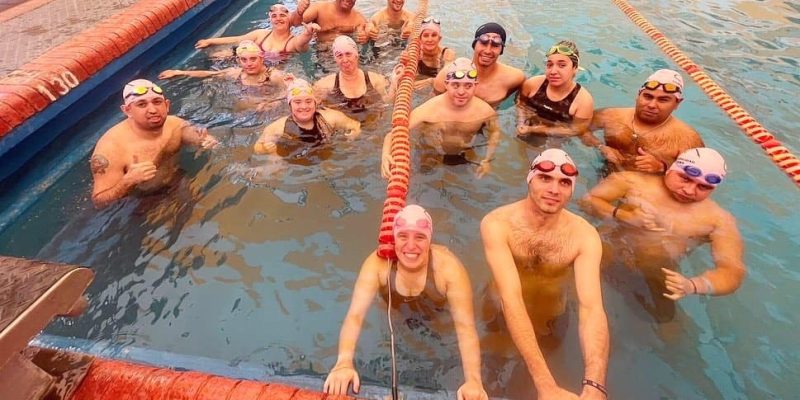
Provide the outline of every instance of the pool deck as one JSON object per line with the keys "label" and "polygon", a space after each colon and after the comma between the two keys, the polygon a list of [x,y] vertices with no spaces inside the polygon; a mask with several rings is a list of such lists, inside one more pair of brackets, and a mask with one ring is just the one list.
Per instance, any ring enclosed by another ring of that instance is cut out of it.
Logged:
{"label": "pool deck", "polygon": [[[0,0],[0,99],[0,140],[29,119],[53,104],[89,78],[197,5],[211,3],[213,0]],[[121,382],[130,382],[138,378],[150,377],[149,373],[165,374],[178,379],[188,373],[198,386],[187,385],[184,395],[193,394],[189,398],[217,399],[230,398],[231,392],[238,399],[346,399],[346,396],[329,396],[322,393],[283,385],[234,380],[197,373],[172,372],[143,366],[128,369],[139,371],[127,377],[114,361],[95,360],[85,385],[79,388],[77,399],[117,398],[134,395],[136,390],[126,393],[108,389],[118,385],[107,385],[110,373]],[[100,383],[92,380],[92,376],[102,377]]]}

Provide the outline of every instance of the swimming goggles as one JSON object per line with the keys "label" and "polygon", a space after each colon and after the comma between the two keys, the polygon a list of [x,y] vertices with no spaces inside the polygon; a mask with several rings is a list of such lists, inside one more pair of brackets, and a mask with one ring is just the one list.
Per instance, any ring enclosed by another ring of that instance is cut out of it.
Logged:
{"label": "swimming goggles", "polygon": [[273,4],[269,9],[269,13],[275,13],[280,12],[289,13],[288,9],[285,5],[281,4]]}
{"label": "swimming goggles", "polygon": [[303,94],[313,95],[313,91],[312,88],[308,87],[309,88],[292,88],[290,91],[291,96],[294,97]]}
{"label": "swimming goggles", "polygon": [[[552,161],[548,160],[544,160],[532,165],[530,169],[532,171],[535,169],[546,173],[551,172],[556,169],[556,164]],[[570,163],[564,163],[560,165],[560,172],[569,177],[577,176],[579,172],[576,166]]]}
{"label": "swimming goggles", "polygon": [[474,69],[467,71],[460,70],[449,72],[446,76],[446,80],[459,79],[464,79],[465,77],[471,79],[477,79],[478,75],[478,71]]}
{"label": "swimming goggles", "polygon": [[662,86],[664,92],[669,94],[676,93],[681,93],[681,88],[677,85],[673,83],[662,83],[658,81],[652,80],[653,81],[648,81],[643,84],[642,87],[650,90],[654,90]]}
{"label": "swimming goggles", "polygon": [[549,56],[557,53],[566,56],[577,56],[577,55],[573,49],[567,46],[563,45],[554,45],[547,51],[546,56]]}
{"label": "swimming goggles", "polygon": [[692,165],[686,165],[681,168],[689,176],[693,178],[702,178],[707,183],[711,185],[717,185],[722,182],[723,178],[719,175],[711,173],[704,175],[701,169]]}
{"label": "swimming goggles", "polygon": [[492,47],[503,47],[504,43],[502,39],[498,37],[492,37],[487,33],[480,35],[477,39],[481,44],[486,45],[490,45],[490,43]]}
{"label": "swimming goggles", "polygon": [[422,24],[435,23],[433,24],[440,25],[440,20],[436,18],[429,16],[422,20]]}
{"label": "swimming goggles", "polygon": [[152,92],[159,95],[163,95],[163,91],[158,85],[153,85],[152,87],[146,86],[137,86],[133,87],[132,91],[124,97],[127,98],[135,95],[140,96],[145,94],[152,89]]}

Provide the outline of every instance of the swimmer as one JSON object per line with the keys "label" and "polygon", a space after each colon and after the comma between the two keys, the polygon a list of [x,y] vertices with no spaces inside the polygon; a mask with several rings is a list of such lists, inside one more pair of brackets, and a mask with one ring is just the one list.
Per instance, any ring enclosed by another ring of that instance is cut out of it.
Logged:
{"label": "swimmer", "polygon": [[440,46],[442,38],[440,22],[437,18],[429,16],[422,20],[420,27],[420,56],[417,67],[417,81],[414,88],[419,89],[432,85],[434,79],[442,68],[455,60],[456,54],[452,49]]}
{"label": "swimmer", "polygon": [[351,303],[340,332],[337,362],[330,372],[324,384],[323,391],[329,394],[346,395],[351,384],[354,393],[359,393],[360,379],[355,367],[354,359],[357,342],[364,319],[373,300],[380,291],[385,299],[393,298],[387,306],[393,309],[399,308],[404,304],[415,303],[417,311],[432,319],[439,309],[449,309],[455,326],[465,382],[457,391],[457,400],[481,400],[488,399],[482,383],[479,341],[474,321],[471,283],[466,269],[455,255],[445,246],[432,244],[433,225],[430,215],[419,205],[407,205],[394,218],[393,232],[397,259],[390,261],[382,259],[374,252],[369,255],[361,267],[353,292]]}
{"label": "swimmer", "polygon": [[[293,54],[308,51],[309,43],[319,29],[319,25],[313,23],[303,24],[304,30],[298,35],[292,35],[290,31],[290,14],[288,8],[282,4],[273,4],[267,14],[270,21],[271,29],[257,29],[240,36],[223,37],[202,39],[195,44],[195,48],[200,49],[215,45],[233,44],[248,40],[253,41],[261,50],[265,60],[271,63],[283,61]],[[215,57],[236,55],[227,51],[223,53],[214,53]]]}
{"label": "swimmer", "polygon": [[[663,176],[634,171],[626,171],[612,174],[596,186],[584,197],[582,204],[588,211],[604,219],[619,221],[614,235],[634,256],[628,260],[622,260],[631,268],[635,268],[642,272],[648,281],[656,281],[657,298],[663,297],[675,301],[689,295],[703,295],[718,296],[730,294],[738,289],[746,276],[746,268],[742,260],[743,246],[735,218],[709,197],[725,179],[727,170],[723,157],[715,150],[708,148],[693,148],[680,154]],[[679,263],[692,249],[709,242],[715,266],[689,279],[679,272]]]}
{"label": "swimmer", "polygon": [[414,13],[403,9],[406,0],[387,0],[387,7],[379,11],[372,16],[366,27],[366,31],[369,38],[374,41],[378,39],[381,27],[386,27],[393,30],[401,32],[400,37],[405,40],[410,36]]}
{"label": "swimmer", "polygon": [[359,63],[358,47],[350,37],[341,35],[334,40],[332,47],[335,61],[338,67],[339,71],[321,78],[314,85],[314,92],[323,103],[331,107],[338,108],[350,114],[367,112],[372,106],[384,101],[389,101],[392,95],[388,90],[389,83],[385,77],[377,73],[360,69]]}
{"label": "swimmer", "polygon": [[573,193],[578,173],[577,167],[567,153],[559,149],[547,149],[534,159],[527,176],[528,194],[525,199],[500,207],[488,213],[482,220],[480,229],[487,261],[493,275],[494,287],[501,303],[498,307],[502,312],[512,339],[522,357],[538,393],[538,398],[559,399],[578,399],[576,395],[560,387],[549,370],[540,348],[540,340],[553,334],[550,328],[558,317],[564,318],[566,303],[564,287],[568,278],[574,274],[579,311],[579,333],[584,359],[583,391],[580,398],[604,399],[609,347],[608,325],[602,298],[599,272],[602,250],[599,234],[585,219],[565,209]]}
{"label": "swimmer", "polygon": [[635,108],[608,108],[595,110],[591,130],[604,130],[605,145],[600,145],[599,149],[614,170],[624,170],[658,174],[664,173],[675,160],[679,154],[691,148],[704,147],[703,142],[698,133],[690,126],[672,115],[684,98],[684,80],[678,72],[666,69],[661,69],[650,75],[638,91]]}
{"label": "swimmer", "polygon": [[90,160],[90,166],[93,178],[92,201],[96,208],[102,209],[134,192],[141,193],[151,193],[166,187],[175,178],[178,168],[178,154],[182,145],[188,144],[207,149],[215,147],[219,142],[204,129],[192,126],[186,121],[178,117],[168,115],[170,102],[165,97],[161,88],[147,80],[137,79],[124,85],[122,111],[128,117],[110,129],[98,140]]}
{"label": "swimmer", "polygon": [[321,2],[310,4],[310,0],[299,0],[296,11],[291,14],[290,20],[292,25],[296,26],[302,23],[315,23],[319,25],[318,42],[329,42],[336,36],[340,34],[353,34],[358,42],[362,44],[366,43],[368,39],[366,31],[367,20],[360,12],[354,9],[355,0],[337,0]]}
{"label": "swimmer", "polygon": [[575,81],[580,61],[579,50],[573,41],[562,40],[551,47],[547,52],[545,75],[535,76],[526,80],[520,91],[517,104],[517,137],[524,137],[529,135],[546,136],[574,136],[590,134],[589,127],[592,119],[594,104],[593,99],[588,90]]}
{"label": "swimmer", "polygon": [[268,67],[264,64],[264,57],[261,48],[254,42],[250,40],[241,41],[236,49],[237,61],[240,67],[234,67],[216,71],[202,70],[166,70],[160,73],[158,79],[170,79],[176,77],[189,77],[196,78],[219,77],[237,80],[243,86],[263,86],[273,82],[281,82],[284,78],[284,74],[280,71],[274,68]]}
{"label": "swimmer", "polygon": [[291,114],[285,117],[280,118],[266,127],[254,147],[254,153],[259,154],[271,154],[277,151],[277,142],[282,137],[306,143],[313,147],[330,141],[332,135],[338,131],[346,131],[345,136],[350,140],[360,135],[360,123],[348,117],[340,111],[318,107],[312,88],[304,79],[293,79],[287,88],[287,98]]}
{"label": "swimmer", "polygon": [[[504,100],[515,93],[522,85],[525,80],[525,75],[521,70],[502,63],[498,61],[499,57],[503,53],[506,43],[507,36],[503,27],[496,23],[490,22],[479,27],[476,31],[472,46],[474,50],[472,62],[477,66],[478,73],[481,77],[481,83],[475,92],[475,96],[489,103],[493,108],[497,108]],[[446,89],[445,73],[441,70],[434,81],[434,92],[443,93]]]}
{"label": "swimmer", "polygon": [[[485,157],[477,164],[476,176],[479,178],[490,172],[492,160],[501,136],[496,111],[484,101],[474,95],[482,81],[482,77],[479,84],[479,72],[468,58],[458,58],[446,68],[446,92],[430,99],[412,111],[409,118],[409,130],[424,124],[440,125],[442,128],[423,133],[423,143],[435,149],[439,154],[457,156],[474,147],[473,143],[477,133],[483,129],[488,138]],[[385,138],[383,147],[381,171],[385,179],[391,175],[391,131]]]}

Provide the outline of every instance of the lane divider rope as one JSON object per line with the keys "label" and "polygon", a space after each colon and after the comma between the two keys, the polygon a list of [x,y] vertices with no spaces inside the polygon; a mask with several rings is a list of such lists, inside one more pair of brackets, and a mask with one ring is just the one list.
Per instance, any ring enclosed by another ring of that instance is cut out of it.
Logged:
{"label": "lane divider rope", "polygon": [[377,254],[383,258],[396,258],[394,247],[394,238],[392,232],[394,217],[406,205],[406,198],[410,181],[411,151],[409,128],[409,117],[411,110],[411,102],[414,89],[414,82],[417,76],[417,68],[420,55],[420,28],[423,18],[427,15],[428,5],[428,0],[421,0],[413,21],[413,29],[407,45],[400,57],[400,62],[404,67],[398,82],[392,115],[391,142],[391,149],[392,167],[386,192],[378,238],[378,247]]}
{"label": "lane divider rope", "polygon": [[750,114],[739,105],[731,96],[661,32],[644,18],[634,7],[624,0],[612,0],[629,19],[654,41],[656,45],[693,79],[709,98],[717,104],[742,130],[752,141],[761,146],[766,155],[800,187],[800,160],[785,146],[778,140]]}

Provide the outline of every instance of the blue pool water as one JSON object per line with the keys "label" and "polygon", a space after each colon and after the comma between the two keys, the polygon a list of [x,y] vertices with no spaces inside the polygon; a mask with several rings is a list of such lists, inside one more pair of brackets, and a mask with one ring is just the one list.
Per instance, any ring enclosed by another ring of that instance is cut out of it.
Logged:
{"label": "blue pool water", "polygon": [[[374,247],[385,187],[378,170],[380,137],[388,129],[385,122],[374,123],[353,143],[339,142],[330,158],[313,165],[283,165],[251,155],[250,147],[265,123],[286,110],[262,114],[240,109],[231,86],[220,82],[182,80],[163,84],[173,99],[172,112],[210,128],[225,143],[221,149],[206,154],[186,152],[181,156],[186,176],[180,188],[159,201],[128,201],[97,213],[88,200],[91,182],[86,161],[96,138],[121,118],[115,98],[43,152],[14,186],[4,193],[0,253],[89,265],[98,273],[90,290],[91,308],[80,320],[56,323],[47,333],[125,347],[216,359],[231,365],[259,365],[269,375],[324,375],[335,361],[338,333],[361,261]],[[709,146],[719,149],[728,159],[730,178],[713,196],[736,216],[747,247],[748,279],[736,294],[722,298],[684,299],[674,321],[657,325],[611,276],[604,280],[604,297],[612,338],[608,385],[616,399],[672,398],[689,399],[794,398],[798,385],[791,373],[800,369],[800,352],[796,351],[800,278],[797,271],[800,217],[793,211],[800,198],[796,188],[694,84],[688,84],[687,97],[676,115],[696,127]],[[705,1],[659,2],[632,3],[791,149],[800,150],[800,139],[791,134],[797,125],[800,9],[792,2]],[[467,56],[474,28],[488,20],[503,21],[511,39],[502,60],[533,75],[543,72],[544,50],[560,38],[571,38],[579,44],[585,69],[578,80],[592,92],[597,106],[631,106],[639,84],[654,69],[675,66],[609,1],[502,1],[473,4],[469,18],[451,4],[431,3],[430,13],[442,19],[446,45]],[[428,173],[414,173],[409,201],[426,205],[436,222],[435,240],[450,247],[468,267],[476,293],[476,309],[480,310],[489,276],[477,230],[480,218],[489,210],[524,196],[525,164],[537,151],[513,138],[514,109],[507,102],[499,111],[505,134],[490,176],[476,182],[468,167],[439,167]],[[403,323],[399,349],[400,383],[437,392],[449,399],[462,380],[454,335],[447,329],[437,338],[424,326],[413,330]],[[191,47],[198,37],[242,32],[262,25],[265,6],[239,0],[230,9],[231,20],[198,32],[141,75],[152,78],[165,68],[207,68],[213,64]],[[388,334],[385,314],[375,305],[360,338],[357,356],[362,379],[387,386],[389,380]],[[497,397],[523,398],[527,383],[524,368],[511,358],[483,351],[485,386]],[[547,355],[552,370],[562,385],[578,391],[582,372],[574,303],[563,343]],[[601,167],[599,155],[577,142],[564,145],[584,171]],[[285,67],[300,75],[320,77],[317,56],[306,55]],[[696,274],[712,263],[707,249],[699,249],[683,262],[683,271]],[[593,173],[581,177],[574,198],[581,196],[598,180]],[[384,3],[359,0],[357,7],[369,15]],[[14,215],[13,204],[31,204],[29,209]],[[374,68],[387,72],[391,63],[378,60]],[[262,172],[257,180],[246,179],[253,168]]]}

